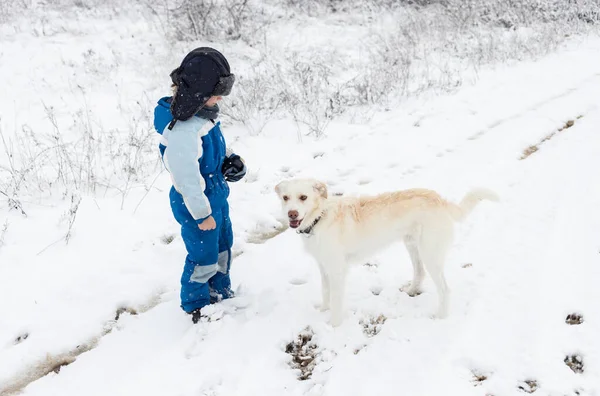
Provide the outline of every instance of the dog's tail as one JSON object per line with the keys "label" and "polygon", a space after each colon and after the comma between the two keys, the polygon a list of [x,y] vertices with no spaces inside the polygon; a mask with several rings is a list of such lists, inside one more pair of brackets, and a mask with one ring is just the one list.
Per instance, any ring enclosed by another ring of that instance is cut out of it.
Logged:
{"label": "dog's tail", "polygon": [[458,205],[453,203],[449,202],[448,208],[451,215],[456,221],[462,221],[468,216],[481,200],[499,201],[499,196],[494,192],[488,189],[481,188],[477,188],[470,191],[466,194]]}

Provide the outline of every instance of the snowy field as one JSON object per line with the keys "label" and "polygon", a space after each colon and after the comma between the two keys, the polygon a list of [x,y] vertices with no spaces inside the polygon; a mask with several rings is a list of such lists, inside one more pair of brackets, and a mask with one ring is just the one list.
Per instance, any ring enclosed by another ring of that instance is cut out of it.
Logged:
{"label": "snowy field", "polygon": [[[266,102],[263,110],[226,107],[224,134],[232,148],[245,158],[250,170],[244,182],[233,184],[230,202],[235,239],[232,281],[238,297],[206,308],[207,319],[196,325],[179,308],[179,280],[186,252],[167,200],[170,179],[159,162],[151,120],[154,103],[169,90],[168,74],[190,48],[207,44],[220,48],[230,60],[234,72],[260,84],[265,65],[252,69],[263,53],[280,54],[290,49],[315,55],[321,46],[329,46],[325,54],[339,53],[330,65],[351,74],[351,65],[366,61],[353,44],[375,34],[362,21],[342,22],[343,17],[289,16],[263,27],[269,52],[257,44],[231,40],[220,42],[171,40],[157,15],[134,7],[120,12],[64,9],[0,19],[0,76],[4,90],[0,105],[0,395],[280,396],[285,395],[334,396],[391,395],[426,396],[509,395],[600,396],[600,225],[600,39],[595,35],[574,35],[545,54],[463,68],[461,62],[412,76],[436,82],[431,88],[405,87],[381,103],[350,103],[337,116],[277,111],[267,106],[278,86],[240,85],[240,96]],[[399,289],[411,279],[412,268],[406,251],[400,243],[350,271],[346,300],[348,313],[341,327],[331,328],[328,312],[319,312],[320,280],[317,266],[303,250],[299,236],[287,228],[272,187],[291,177],[316,177],[328,183],[331,194],[369,194],[414,187],[431,188],[456,202],[472,187],[483,186],[498,192],[500,203],[483,202],[457,230],[457,238],[445,265],[452,296],[448,319],[431,319],[438,300],[432,282],[426,277],[423,294],[412,298]],[[314,101],[296,105],[303,109],[321,105],[321,91],[314,90]]]}

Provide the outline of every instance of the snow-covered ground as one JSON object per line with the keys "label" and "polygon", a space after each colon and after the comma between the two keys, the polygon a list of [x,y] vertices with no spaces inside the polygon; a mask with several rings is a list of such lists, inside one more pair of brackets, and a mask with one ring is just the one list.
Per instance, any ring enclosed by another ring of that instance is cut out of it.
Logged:
{"label": "snow-covered ground", "polygon": [[[360,109],[373,114],[368,122],[332,121],[323,139],[305,138],[299,143],[296,125],[290,120],[273,121],[259,134],[250,134],[240,125],[231,124],[224,130],[233,148],[245,158],[251,169],[246,181],[232,186],[231,208],[236,240],[232,277],[237,297],[206,309],[210,319],[196,325],[178,308],[178,283],[185,252],[166,198],[170,180],[157,161],[132,162],[147,167],[148,184],[137,182],[121,192],[109,187],[123,176],[98,171],[99,190],[66,197],[28,190],[21,204],[26,216],[2,203],[0,220],[0,394],[47,395],[274,395],[511,395],[532,391],[541,395],[600,395],[600,210],[600,185],[596,179],[600,160],[600,39],[574,41],[541,60],[479,70],[477,83],[446,95],[423,95],[390,109]],[[186,47],[170,48],[144,19],[124,24],[118,21],[74,19],[71,28],[81,35],[61,33],[58,15],[49,15],[35,36],[28,28],[4,29],[0,44],[0,75],[7,90],[0,100],[0,126],[6,138],[53,128],[47,119],[54,117],[58,129],[109,132],[129,123],[146,131],[154,101],[168,90],[168,72]],[[334,329],[327,324],[328,314],[317,310],[320,297],[318,270],[292,230],[284,230],[273,186],[283,178],[313,176],[328,182],[331,193],[367,194],[412,187],[429,187],[456,201],[473,185],[497,190],[500,203],[483,203],[458,229],[457,241],[448,258],[446,272],[453,299],[448,320],[431,320],[437,297],[428,279],[423,294],[413,299],[398,289],[411,278],[411,264],[401,244],[351,271],[347,293],[348,316],[342,326]],[[574,354],[582,359],[584,372],[574,373],[564,361]],[[583,324],[566,324],[567,314],[582,315]],[[73,114],[85,102],[90,113]],[[229,48],[240,63],[246,55]],[[530,145],[539,149],[523,158]],[[303,358],[307,368],[296,368]],[[301,337],[304,347],[293,344]]]}

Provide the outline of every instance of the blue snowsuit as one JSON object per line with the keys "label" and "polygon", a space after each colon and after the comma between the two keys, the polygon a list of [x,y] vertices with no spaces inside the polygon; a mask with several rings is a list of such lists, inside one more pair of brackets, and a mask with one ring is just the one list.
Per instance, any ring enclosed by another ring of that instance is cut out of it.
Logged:
{"label": "blue snowsuit", "polygon": [[[170,191],[170,203],[174,217],[181,226],[181,234],[187,250],[187,255],[181,281],[181,308],[188,313],[218,300],[232,297],[229,273],[231,262],[231,248],[233,244],[233,235],[228,206],[229,187],[221,172],[221,167],[225,158],[233,154],[227,150],[225,141],[220,129],[220,123],[195,116],[185,121],[177,121],[171,131],[167,127],[173,118],[170,109],[169,97],[164,97],[159,100],[154,113],[154,127],[162,136],[159,148],[164,163],[171,176],[173,186]],[[203,231],[198,228],[198,224],[212,215],[216,223],[216,229]]]}

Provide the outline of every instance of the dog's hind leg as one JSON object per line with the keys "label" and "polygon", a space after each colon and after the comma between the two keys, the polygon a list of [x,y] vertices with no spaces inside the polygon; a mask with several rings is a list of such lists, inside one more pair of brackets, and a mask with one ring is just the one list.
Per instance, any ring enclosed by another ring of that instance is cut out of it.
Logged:
{"label": "dog's hind leg", "polygon": [[404,242],[413,266],[413,279],[409,284],[401,288],[401,290],[406,292],[409,296],[413,297],[419,295],[421,292],[421,285],[425,275],[425,270],[420,256],[416,237],[412,234],[404,236]]}
{"label": "dog's hind leg", "polygon": [[425,268],[430,275],[437,289],[439,302],[438,309],[435,317],[440,318],[444,318],[448,315],[450,294],[444,275],[444,265],[446,256],[453,240],[453,225],[450,219],[446,220],[437,220],[434,227],[424,228],[419,243],[419,253]]}

